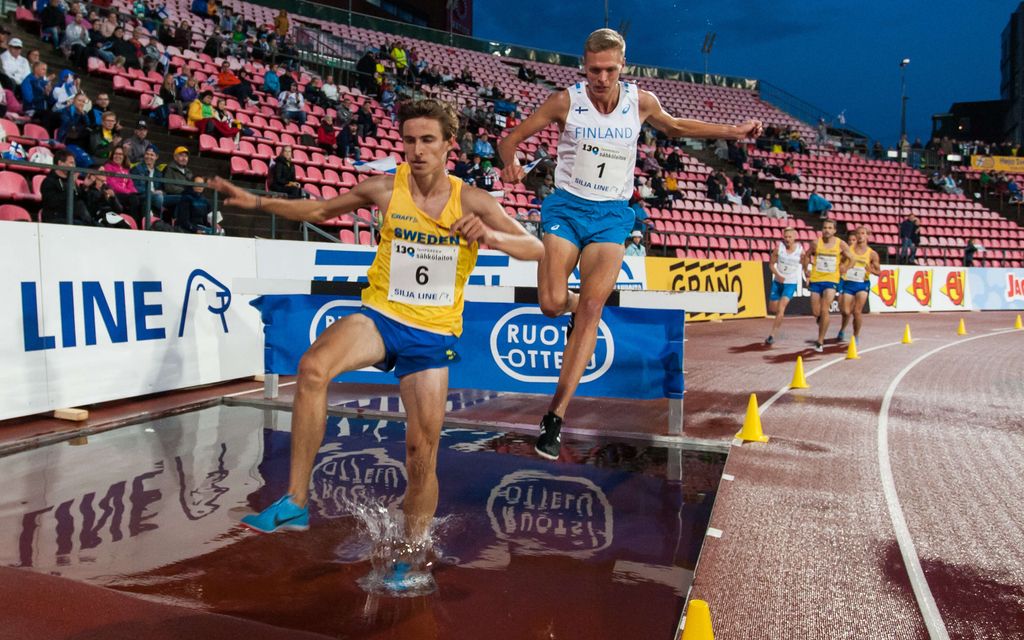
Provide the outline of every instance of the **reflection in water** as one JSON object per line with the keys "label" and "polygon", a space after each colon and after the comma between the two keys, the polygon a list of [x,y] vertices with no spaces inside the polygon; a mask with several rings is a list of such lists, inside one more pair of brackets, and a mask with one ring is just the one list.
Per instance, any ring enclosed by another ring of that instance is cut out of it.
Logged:
{"label": "reflection in water", "polygon": [[258,536],[238,527],[240,516],[260,509],[285,491],[288,482],[290,413],[223,406],[96,435],[84,446],[55,445],[9,456],[0,463],[0,480],[8,490],[0,498],[0,563],[60,575],[157,600],[338,638],[614,638],[668,637],[674,629],[704,534],[725,456],[672,451],[673,468],[681,470],[681,482],[668,479],[668,449],[569,438],[563,443],[569,462],[548,463],[532,455],[532,437],[470,429],[444,429],[438,450],[439,516],[428,539],[407,543],[400,506],[407,488],[403,422],[329,418],[326,438],[313,467],[310,531]]}

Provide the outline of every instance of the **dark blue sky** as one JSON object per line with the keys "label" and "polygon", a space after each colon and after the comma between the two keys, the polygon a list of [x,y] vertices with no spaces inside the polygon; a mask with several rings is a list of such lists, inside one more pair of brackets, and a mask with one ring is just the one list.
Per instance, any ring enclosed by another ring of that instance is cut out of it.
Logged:
{"label": "dark blue sky", "polygon": [[[1018,2],[1003,0],[896,0],[736,1],[713,0],[629,2],[610,0],[610,26],[617,27],[623,19],[632,23],[627,35],[627,61],[702,72],[701,44],[707,31],[718,32],[709,67],[710,72],[754,78],[767,81],[833,114],[846,109],[847,123],[888,144],[894,144],[899,134],[900,80],[898,61],[907,56],[908,133],[926,140],[931,130],[931,114],[945,112],[954,101],[999,99],[1000,36]],[[603,25],[603,0],[521,0],[513,5],[505,0],[474,0],[474,36],[568,53],[578,53],[588,32]]]}

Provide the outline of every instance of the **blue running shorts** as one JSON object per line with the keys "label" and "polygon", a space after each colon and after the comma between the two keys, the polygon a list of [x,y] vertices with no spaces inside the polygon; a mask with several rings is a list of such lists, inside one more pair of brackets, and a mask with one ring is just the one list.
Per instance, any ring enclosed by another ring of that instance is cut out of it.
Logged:
{"label": "blue running shorts", "polygon": [[853,282],[844,280],[841,284],[841,293],[845,295],[854,295],[860,292],[867,292],[870,288],[870,282],[868,281]]}
{"label": "blue running shorts", "polygon": [[783,297],[791,299],[795,296],[796,288],[796,283],[791,283],[787,284],[773,280],[769,296],[769,301],[776,301]]}
{"label": "blue running shorts", "polygon": [[408,326],[367,307],[363,307],[359,312],[372,320],[381,336],[386,350],[385,360],[373,366],[383,371],[394,370],[395,378],[401,378],[407,375],[428,369],[443,368],[461,360],[454,349],[458,341],[456,336],[439,334]]}
{"label": "blue running shorts", "polygon": [[568,240],[581,249],[590,243],[614,243],[622,245],[632,231],[636,217],[627,200],[607,201],[592,201],[574,195],[562,189],[557,189],[544,200],[541,209],[541,219],[543,231]]}
{"label": "blue running shorts", "polygon": [[826,289],[830,289],[837,290],[837,283],[826,281],[824,282],[813,282],[809,284],[809,288],[810,292],[819,295],[823,294]]}

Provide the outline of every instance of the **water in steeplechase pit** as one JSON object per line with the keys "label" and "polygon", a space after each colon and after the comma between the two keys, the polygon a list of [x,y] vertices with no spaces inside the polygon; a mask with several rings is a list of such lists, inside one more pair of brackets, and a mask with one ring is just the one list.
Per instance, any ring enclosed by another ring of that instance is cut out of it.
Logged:
{"label": "water in steeplechase pit", "polygon": [[191,609],[199,609],[338,638],[670,638],[677,623],[704,536],[725,455],[565,436],[561,461],[542,461],[533,452],[533,435],[455,428],[443,430],[438,454],[439,506],[430,534],[410,542],[399,507],[409,482],[404,467],[404,422],[330,417],[311,483],[309,531],[260,535],[238,526],[241,516],[264,508],[287,490],[291,413],[247,407],[216,406],[103,433],[7,456],[0,465],[0,563],[76,580]]}

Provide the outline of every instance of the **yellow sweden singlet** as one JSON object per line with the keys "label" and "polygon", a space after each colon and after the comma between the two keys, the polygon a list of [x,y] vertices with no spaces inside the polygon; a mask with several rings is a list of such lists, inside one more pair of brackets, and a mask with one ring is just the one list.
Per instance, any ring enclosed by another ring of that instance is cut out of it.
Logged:
{"label": "yellow sweden singlet", "polygon": [[855,257],[854,261],[848,268],[843,276],[844,281],[857,282],[863,282],[868,280],[868,267],[873,249],[867,248],[863,254],[859,254],[851,247],[851,251]]}
{"label": "yellow sweden singlet", "polygon": [[809,279],[810,283],[819,282],[827,282],[838,283],[840,278],[839,267],[839,259],[841,251],[838,238],[835,242],[835,246],[831,249],[824,249],[820,237],[816,245],[816,252],[812,269]]}
{"label": "yellow sweden singlet", "polygon": [[381,237],[376,256],[368,271],[369,286],[362,294],[363,304],[403,324],[435,333],[457,336],[461,334],[465,284],[476,263],[478,245],[469,243],[449,231],[451,225],[463,215],[461,203],[462,180],[448,175],[452,193],[438,220],[434,220],[415,205],[409,189],[410,172],[408,164],[400,164],[396,171],[392,196],[382,220]]}

